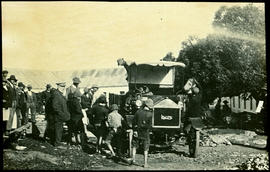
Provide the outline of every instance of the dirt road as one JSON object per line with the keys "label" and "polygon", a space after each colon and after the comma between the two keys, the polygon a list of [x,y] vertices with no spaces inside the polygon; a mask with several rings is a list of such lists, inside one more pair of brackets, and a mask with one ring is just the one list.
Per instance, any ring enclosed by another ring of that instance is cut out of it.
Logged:
{"label": "dirt road", "polygon": [[[89,154],[75,148],[66,150],[57,150],[48,143],[30,138],[28,138],[19,141],[19,144],[27,147],[24,151],[8,150],[10,149],[4,150],[3,160],[4,170],[22,169],[21,170],[27,169],[38,170],[218,170],[229,169],[241,164],[241,163],[246,161],[252,154],[268,154],[267,150],[263,150],[235,145],[219,145],[216,147],[200,147],[198,158],[189,158],[187,154],[189,147],[175,144],[171,150],[154,150],[149,155],[149,163],[150,167],[146,169],[140,166],[143,164],[143,155],[137,155],[137,165],[129,165],[123,162],[116,163],[111,159],[109,159],[102,155],[96,154]],[[59,160],[57,165],[43,159],[35,158],[30,159],[20,158],[30,151],[38,151],[53,156]],[[14,154],[17,156],[10,156]]]}

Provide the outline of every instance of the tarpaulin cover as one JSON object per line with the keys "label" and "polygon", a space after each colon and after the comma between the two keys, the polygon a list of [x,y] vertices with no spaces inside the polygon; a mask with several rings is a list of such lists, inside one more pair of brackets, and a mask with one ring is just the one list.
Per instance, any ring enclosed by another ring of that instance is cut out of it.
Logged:
{"label": "tarpaulin cover", "polygon": [[166,68],[158,66],[157,67],[146,65],[141,65],[139,66],[133,65],[129,67],[129,71],[128,75],[129,83],[146,84],[151,84],[168,85],[172,85],[174,84],[175,72],[174,68]]}

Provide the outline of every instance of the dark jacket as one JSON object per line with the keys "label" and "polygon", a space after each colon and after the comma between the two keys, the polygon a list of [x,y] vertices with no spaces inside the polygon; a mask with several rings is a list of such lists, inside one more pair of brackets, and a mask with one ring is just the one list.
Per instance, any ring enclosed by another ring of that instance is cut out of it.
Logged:
{"label": "dark jacket", "polygon": [[41,95],[41,97],[43,105],[46,105],[46,101],[47,103],[51,95],[49,90],[49,92],[46,90],[44,90]]}
{"label": "dark jacket", "polygon": [[[15,87],[12,83],[8,82],[7,87],[8,85],[9,90],[8,88],[9,92],[9,93],[11,97],[12,101],[16,101],[17,99],[17,92]],[[15,108],[16,106],[16,102],[14,106]]]}
{"label": "dark jacket", "polygon": [[200,117],[202,113],[201,105],[201,101],[202,97],[201,94],[194,94],[196,95],[192,95],[189,97],[189,101],[187,105],[187,114],[186,112],[187,116],[185,117]]}
{"label": "dark jacket", "polygon": [[152,117],[153,113],[154,112],[143,109],[139,109],[135,114],[133,120],[133,130],[138,132],[138,137],[144,139],[149,139],[149,131],[152,126]]}
{"label": "dark jacket", "polygon": [[102,124],[106,120],[108,116],[109,110],[106,106],[102,106],[98,104],[94,105],[91,111],[91,113],[93,116],[93,123],[96,124]]}
{"label": "dark jacket", "polygon": [[77,86],[75,89],[74,85],[72,85],[66,89],[66,98],[69,99],[69,94],[71,93],[73,93],[77,90],[81,91],[80,90]]}
{"label": "dark jacket", "polygon": [[67,107],[67,104],[65,96],[58,90],[54,90],[56,91],[53,91],[52,104],[53,111],[54,113],[54,117],[55,121],[68,121],[70,118],[70,114]]}
{"label": "dark jacket", "polygon": [[83,117],[82,108],[78,98],[74,98],[76,97],[72,98],[72,99],[67,101],[68,108],[70,113],[70,119],[73,121],[77,121],[82,119]]}
{"label": "dark jacket", "polygon": [[57,89],[53,88],[50,90],[50,96],[48,100],[45,105],[45,119],[49,121],[53,121],[54,119],[54,110],[52,104],[53,97],[54,93],[56,90]]}
{"label": "dark jacket", "polygon": [[7,108],[5,109],[13,107],[12,106],[12,99],[9,89],[11,89],[7,86],[6,85],[7,90],[4,88],[2,88],[3,98],[4,101],[5,99],[5,103],[3,100],[3,108]]}
{"label": "dark jacket", "polygon": [[22,110],[23,108],[25,110],[27,107],[27,102],[26,104],[27,100],[27,96],[25,92],[19,89],[16,91],[18,91],[17,94],[18,95],[17,100],[17,108]]}
{"label": "dark jacket", "polygon": [[81,98],[81,104],[83,109],[87,109],[86,108],[90,109],[91,107],[92,101],[92,97],[90,96],[87,97],[86,94],[83,94]]}

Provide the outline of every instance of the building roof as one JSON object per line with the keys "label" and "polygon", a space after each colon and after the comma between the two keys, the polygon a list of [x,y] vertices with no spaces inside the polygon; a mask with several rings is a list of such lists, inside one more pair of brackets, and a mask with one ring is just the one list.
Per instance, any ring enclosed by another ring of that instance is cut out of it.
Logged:
{"label": "building roof", "polygon": [[31,84],[33,87],[33,89],[45,89],[47,84],[51,84],[54,88],[56,82],[66,82],[68,86],[72,84],[72,78],[79,77],[81,81],[79,87],[91,87],[94,83],[102,87],[111,87],[128,86],[126,79],[127,75],[124,67],[120,66],[121,67],[113,68],[94,69],[84,70],[62,71],[51,71],[33,70],[25,69],[3,68],[9,71],[9,75],[14,74],[19,82],[23,82],[25,84]]}
{"label": "building roof", "polygon": [[127,63],[128,66],[135,65],[144,65],[159,66],[171,67],[176,66],[185,67],[186,65],[184,63],[180,62],[164,61],[157,61],[155,62],[140,62],[142,63],[130,62],[129,64]]}

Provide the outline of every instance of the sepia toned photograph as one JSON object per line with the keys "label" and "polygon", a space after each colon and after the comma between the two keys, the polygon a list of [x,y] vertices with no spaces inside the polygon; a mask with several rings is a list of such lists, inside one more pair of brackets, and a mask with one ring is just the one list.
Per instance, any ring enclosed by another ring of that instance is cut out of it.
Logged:
{"label": "sepia toned photograph", "polygon": [[3,170],[224,170],[269,170],[269,148],[267,106],[266,39],[265,18],[265,3],[261,2],[119,2],[97,1],[1,1],[2,20],[2,98]]}

